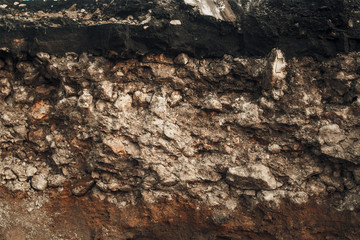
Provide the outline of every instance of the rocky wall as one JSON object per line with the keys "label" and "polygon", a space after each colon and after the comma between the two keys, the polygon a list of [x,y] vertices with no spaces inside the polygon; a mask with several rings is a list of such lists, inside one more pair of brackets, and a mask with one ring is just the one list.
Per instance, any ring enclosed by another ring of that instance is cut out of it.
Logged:
{"label": "rocky wall", "polygon": [[[37,23],[47,24],[56,19],[51,13],[83,17],[73,21],[87,31],[96,25],[100,29],[109,29],[106,21],[98,25],[99,19],[85,18],[85,13],[93,11],[99,16],[112,16],[103,5],[80,5],[84,10],[70,2],[64,11],[54,3],[54,10],[43,11],[46,16],[34,20],[34,14],[41,14],[30,1],[15,4],[4,1],[2,10],[19,14],[0,19],[15,28],[0,36],[0,239],[217,239],[358,239],[360,220],[360,117],[360,53],[331,44],[309,55],[295,44],[292,50],[286,45],[261,45],[260,41],[251,45],[237,45],[241,51],[222,48],[227,42],[215,47],[205,38],[201,39],[204,51],[193,52],[195,42],[188,50],[165,44],[162,53],[154,38],[141,38],[144,48],[132,44],[135,35],[142,33],[135,30],[124,38],[135,53],[126,48],[113,49],[96,34],[85,47],[61,48],[72,44],[79,36],[73,32],[57,42],[54,35],[66,32],[68,21],[54,28],[39,41],[26,35]],[[262,19],[261,9],[272,15],[275,2],[239,1],[237,7],[229,0],[222,5],[215,1],[185,1],[179,7],[192,6],[186,15],[203,24],[192,26],[196,28],[203,26],[215,36],[214,43],[222,42],[220,32],[231,25],[230,37],[243,43],[250,30],[238,30],[242,19]],[[157,14],[174,11],[173,1],[167,3],[134,1],[113,14],[120,17],[143,9]],[[118,29],[128,28],[134,22],[116,22]],[[347,13],[346,6],[357,6],[356,2],[344,1],[342,10]],[[101,42],[99,52],[88,49],[95,42]],[[169,33],[179,26],[177,21],[170,23]],[[290,1],[289,5],[304,6],[304,1]],[[320,38],[313,47],[332,40]],[[347,36],[357,27],[354,19]],[[310,34],[302,40],[309,42],[313,40]],[[282,15],[290,14],[283,5]],[[133,24],[144,30],[144,24]],[[27,12],[32,18],[22,19]],[[281,34],[278,39],[289,39]],[[314,14],[313,19],[323,19]],[[156,19],[149,26],[156,26]],[[35,48],[32,41],[38,41]]]}

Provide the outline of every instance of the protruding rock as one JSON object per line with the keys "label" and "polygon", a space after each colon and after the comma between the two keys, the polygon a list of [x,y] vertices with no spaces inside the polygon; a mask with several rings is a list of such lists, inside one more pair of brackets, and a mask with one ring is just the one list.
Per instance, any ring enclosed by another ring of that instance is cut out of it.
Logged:
{"label": "protruding rock", "polygon": [[71,188],[72,193],[76,196],[82,196],[84,195],[91,189],[95,182],[94,179],[88,178],[84,178],[86,179],[82,179],[73,184],[72,189]]}
{"label": "protruding rock", "polygon": [[176,139],[180,137],[181,136],[181,132],[180,127],[170,122],[166,122],[164,126],[164,135],[169,138],[172,139]]}
{"label": "protruding rock", "polygon": [[153,96],[150,106],[150,110],[157,115],[157,116],[161,118],[165,118],[167,111],[167,103],[166,99],[160,96]]}
{"label": "protruding rock", "polygon": [[55,174],[57,175],[50,175],[48,178],[48,186],[51,187],[59,187],[63,185],[66,181],[67,180],[66,177],[60,174]]}
{"label": "protruding rock", "polygon": [[112,82],[108,81],[101,81],[103,82],[99,82],[98,87],[98,93],[100,98],[106,100],[111,100],[111,99],[113,95],[113,86],[114,86]]}
{"label": "protruding rock", "polygon": [[8,78],[0,78],[0,101],[2,98],[2,100],[6,98],[6,97],[10,95],[11,91],[11,85]]}
{"label": "protruding rock", "polygon": [[332,124],[324,126],[323,127],[319,129],[319,142],[322,146],[324,144],[331,145],[335,145],[341,141],[345,139],[345,136],[338,125],[336,124]]}
{"label": "protruding rock", "polygon": [[145,106],[150,100],[150,96],[147,94],[140,91],[136,91],[133,95],[133,101],[135,105],[140,106]]}
{"label": "protruding rock", "polygon": [[189,58],[187,54],[183,53],[179,54],[174,60],[174,63],[181,65],[185,65],[189,62]]}
{"label": "protruding rock", "polygon": [[204,109],[213,110],[221,111],[222,109],[222,105],[219,99],[216,95],[210,95],[204,100],[203,107]]}
{"label": "protruding rock", "polygon": [[79,98],[78,101],[78,107],[84,109],[91,109],[92,107],[93,100],[93,96],[91,95],[89,91],[85,91],[85,89],[83,93]]}
{"label": "protruding rock", "polygon": [[46,62],[50,60],[50,56],[49,53],[43,52],[38,52],[36,55],[37,58],[42,62]]}
{"label": "protruding rock", "polygon": [[6,98],[6,97],[10,95],[11,91],[12,90],[11,85],[8,79],[9,78],[0,78],[0,101],[2,98],[2,100]]}
{"label": "protruding rock", "polygon": [[32,106],[31,113],[32,117],[36,120],[45,120],[49,118],[50,108],[51,110],[51,105],[46,101],[40,101],[36,103]]}
{"label": "protruding rock", "polygon": [[175,68],[172,66],[165,64],[158,64],[153,63],[149,64],[151,69],[154,76],[155,77],[161,79],[169,79],[175,76]]}
{"label": "protruding rock", "polygon": [[126,154],[125,147],[122,141],[119,137],[107,136],[103,141],[103,143],[109,147],[114,153],[118,155],[122,155]]}
{"label": "protruding rock", "polygon": [[263,78],[262,86],[266,89],[270,89],[276,87],[282,87],[278,85],[286,78],[287,73],[286,70],[286,63],[285,59],[284,54],[280,49],[273,49],[270,54],[268,59],[267,68],[265,74]]}
{"label": "protruding rock", "polygon": [[46,175],[42,174],[38,174],[40,175],[36,175],[32,177],[31,182],[31,186],[35,189],[41,191],[45,190],[48,184],[48,183]]}
{"label": "protruding rock", "polygon": [[177,105],[182,99],[182,98],[181,94],[177,91],[173,91],[175,92],[172,92],[170,99],[170,103],[171,107],[173,107]]}
{"label": "protruding rock", "polygon": [[25,170],[26,175],[27,177],[31,177],[35,175],[37,172],[38,171],[36,167],[29,165],[28,165]]}
{"label": "protruding rock", "polygon": [[274,143],[275,144],[272,144],[268,146],[268,150],[272,153],[279,153],[281,152],[281,148],[278,144]]}
{"label": "protruding rock", "polygon": [[259,109],[257,105],[253,103],[246,101],[242,98],[237,102],[235,107],[241,112],[236,115],[236,123],[241,126],[244,127],[256,127],[260,122],[259,113]]}
{"label": "protruding rock", "polygon": [[3,173],[2,173],[4,177],[4,179],[9,180],[17,179],[17,177],[11,169],[5,169]]}
{"label": "protruding rock", "polygon": [[256,190],[265,189],[269,190],[271,189],[275,189],[281,186],[281,183],[277,182],[277,181],[270,171],[269,168],[264,165],[260,164],[255,164],[250,166],[241,166],[229,168],[226,178],[229,183],[234,186],[241,189],[252,189]]}
{"label": "protruding rock", "polygon": [[120,110],[124,112],[126,112],[130,107],[131,109],[132,103],[132,97],[129,95],[127,94],[123,96],[119,96],[115,103],[114,104],[115,107]]}

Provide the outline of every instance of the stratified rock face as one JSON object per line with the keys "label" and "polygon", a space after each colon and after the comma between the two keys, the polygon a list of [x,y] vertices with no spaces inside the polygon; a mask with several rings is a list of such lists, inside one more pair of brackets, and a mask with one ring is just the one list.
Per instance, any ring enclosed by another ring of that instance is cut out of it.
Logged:
{"label": "stratified rock face", "polygon": [[[352,2],[332,1],[346,15],[347,27],[343,26],[328,0],[305,5],[304,1],[279,2],[271,1],[185,1],[181,3],[156,1],[107,1],[77,3],[53,2],[54,6],[42,12],[36,1],[24,1],[18,4],[0,0],[0,7],[4,13],[18,13],[17,17],[5,15],[0,20],[4,27],[12,26],[0,41],[0,239],[359,239],[360,182],[360,52],[347,52],[358,48],[355,33],[360,25],[355,19],[358,4]],[[267,32],[266,13],[270,24],[275,13],[285,21]],[[320,38],[331,33],[311,27],[323,25],[325,17],[330,29],[334,29],[333,39]],[[88,35],[89,45],[72,45],[81,37],[98,31],[98,35]],[[349,41],[338,48],[336,33],[344,33]],[[313,11],[311,26],[298,15]],[[301,6],[290,24],[286,22],[294,12],[290,6]],[[28,32],[37,31],[35,26],[48,29],[35,37]],[[203,32],[193,32],[205,26],[210,35],[202,36]],[[262,37],[270,42],[264,45],[256,41]],[[291,42],[283,44],[285,40],[294,41],[294,49],[289,49]],[[311,42],[316,45],[306,45],[303,53],[299,46]],[[196,36],[201,44],[188,40]],[[283,30],[292,23],[296,29]],[[270,41],[280,42],[276,49]],[[316,41],[311,37],[317,32],[319,37]],[[323,49],[309,50],[322,44]],[[247,46],[251,35],[254,42]],[[298,30],[301,36],[291,35]]]}

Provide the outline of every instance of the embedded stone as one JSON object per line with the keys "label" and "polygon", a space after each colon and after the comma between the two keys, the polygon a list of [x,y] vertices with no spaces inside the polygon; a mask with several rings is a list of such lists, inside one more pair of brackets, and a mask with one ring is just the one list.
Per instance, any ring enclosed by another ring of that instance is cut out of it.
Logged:
{"label": "embedded stone", "polygon": [[132,104],[132,97],[130,95],[126,94],[125,96],[121,96],[115,101],[114,106],[118,109],[122,111],[126,111],[131,108]]}
{"label": "embedded stone", "polygon": [[47,176],[43,174],[39,174],[32,177],[31,182],[31,186],[35,189],[40,191],[44,191],[48,185]]}
{"label": "embedded stone", "polygon": [[31,113],[32,117],[36,120],[45,120],[49,118],[50,108],[51,110],[51,105],[47,102],[42,100],[36,103],[32,106]]}
{"label": "embedded stone", "polygon": [[8,96],[9,96],[12,90],[11,85],[8,78],[0,78],[0,99],[4,99]]}
{"label": "embedded stone", "polygon": [[104,144],[109,147],[112,151],[113,152],[118,155],[122,155],[126,154],[125,147],[122,141],[119,137],[109,136],[107,136],[103,141]]}
{"label": "embedded stone", "polygon": [[72,185],[71,192],[76,196],[82,196],[86,194],[92,187],[95,183],[94,179],[92,179],[88,177],[88,178],[83,179],[79,180],[75,183]]}
{"label": "embedded stone", "polygon": [[84,91],[82,95],[79,97],[78,102],[78,107],[84,109],[90,109],[92,106],[93,101],[93,97],[88,91]]}
{"label": "embedded stone", "polygon": [[324,144],[331,145],[335,145],[346,138],[346,137],[343,133],[340,128],[337,124],[332,124],[321,127],[319,130],[319,142],[322,146]]}
{"label": "embedded stone", "polygon": [[265,189],[269,190],[271,189],[275,189],[281,186],[281,183],[278,182],[270,171],[269,168],[264,165],[260,164],[256,164],[249,166],[243,166],[233,167],[229,168],[226,176],[226,180],[232,185],[238,188],[243,189],[251,189],[258,190]]}
{"label": "embedded stone", "polygon": [[66,177],[60,174],[55,174],[57,175],[50,175],[48,178],[48,186],[51,187],[59,187],[63,185],[66,181],[67,180]]}

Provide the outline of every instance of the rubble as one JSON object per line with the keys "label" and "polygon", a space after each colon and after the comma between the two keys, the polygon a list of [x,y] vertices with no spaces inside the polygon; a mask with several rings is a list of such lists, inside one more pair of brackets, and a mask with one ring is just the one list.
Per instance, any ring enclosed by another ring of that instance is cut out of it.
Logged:
{"label": "rubble", "polygon": [[[315,4],[311,6],[324,14],[314,17],[303,1],[288,2],[280,7],[270,1],[182,1],[98,1],[91,3],[69,1],[53,1],[53,10],[45,11],[37,8],[32,1],[19,1],[17,5],[0,2],[0,111],[0,222],[0,238],[8,235],[11,228],[20,226],[27,239],[224,239],[357,239],[360,205],[358,195],[360,189],[359,70],[360,55],[358,51],[357,22],[353,20],[357,10],[349,1],[333,16],[335,7]],[[293,22],[297,19],[319,24],[315,26],[304,26],[304,22]],[[36,30],[36,37],[27,37],[29,29]],[[20,22],[24,36],[19,35]]]}

